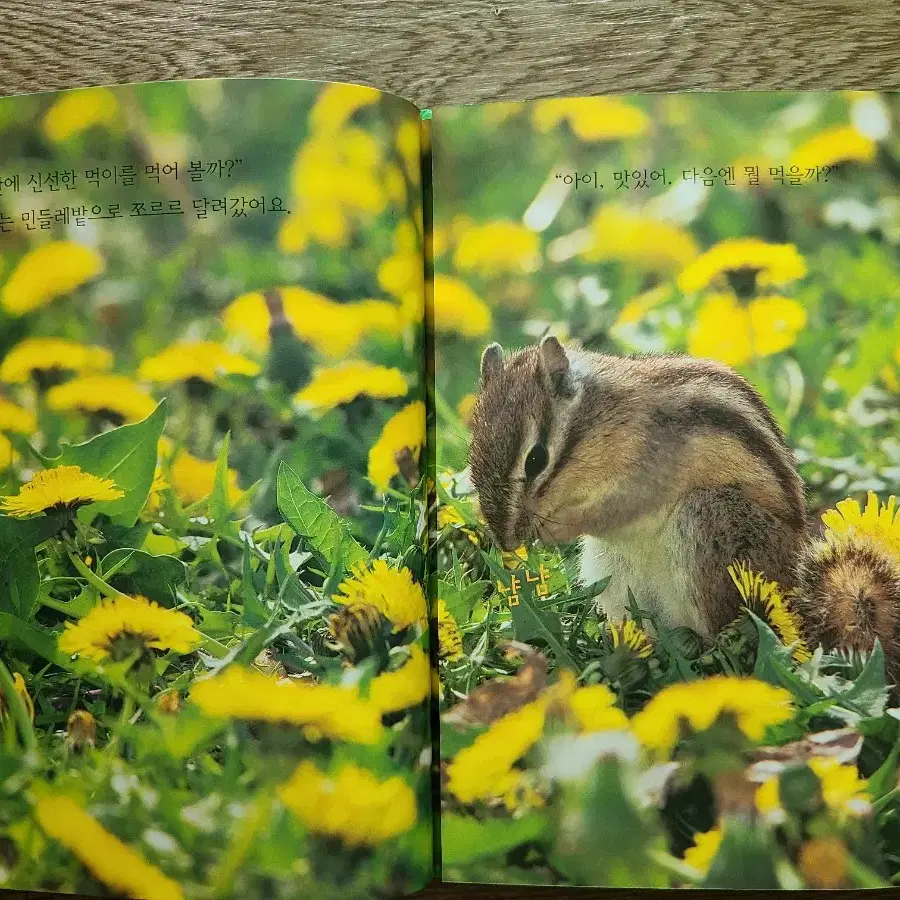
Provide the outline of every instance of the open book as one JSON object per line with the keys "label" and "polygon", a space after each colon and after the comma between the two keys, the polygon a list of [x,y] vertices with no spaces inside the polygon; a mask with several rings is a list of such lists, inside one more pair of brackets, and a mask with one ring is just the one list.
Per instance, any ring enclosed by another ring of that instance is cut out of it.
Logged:
{"label": "open book", "polygon": [[900,101],[874,93],[673,95],[543,100],[425,111],[368,87],[283,80],[211,80],[86,89],[0,100],[0,887],[150,898],[382,897],[413,893],[432,881],[633,887],[886,888],[900,879],[900,710],[891,686],[900,679],[900,410]]}

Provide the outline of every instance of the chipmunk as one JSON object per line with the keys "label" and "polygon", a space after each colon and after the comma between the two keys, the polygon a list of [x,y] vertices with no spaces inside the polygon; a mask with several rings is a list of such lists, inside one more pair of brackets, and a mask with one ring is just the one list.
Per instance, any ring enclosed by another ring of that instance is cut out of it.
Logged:
{"label": "chipmunk", "polygon": [[708,642],[737,616],[742,602],[727,567],[741,560],[791,594],[808,645],[870,651],[878,636],[888,659],[889,678],[900,682],[900,564],[875,542],[859,536],[836,542],[812,536],[807,517],[804,486],[782,432],[759,392],[733,370],[714,361],[683,356],[616,357],[564,345],[550,336],[505,358],[499,343],[487,346],[481,360],[481,388],[471,419],[470,471],[484,517],[499,544],[508,551],[536,538],[555,545],[581,539],[580,580],[586,585],[611,576],[598,601],[610,620],[619,621],[626,615],[629,588],[638,605],[667,627],[688,626]]}

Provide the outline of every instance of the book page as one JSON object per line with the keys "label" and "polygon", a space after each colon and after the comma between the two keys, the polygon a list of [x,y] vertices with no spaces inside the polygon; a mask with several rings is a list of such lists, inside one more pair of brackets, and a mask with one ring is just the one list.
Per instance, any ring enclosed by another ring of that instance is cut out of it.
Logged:
{"label": "book page", "polygon": [[89,89],[0,100],[0,744],[0,888],[157,898],[364,896],[401,895],[417,890],[432,877],[428,650],[422,543],[424,410],[422,200],[418,109],[408,103],[364,87],[281,80],[210,80]]}
{"label": "book page", "polygon": [[899,96],[842,92],[666,95],[556,99],[434,111],[434,298],[437,435],[442,874],[446,881],[646,888],[886,888],[900,879],[897,851],[900,648],[900,442]]}

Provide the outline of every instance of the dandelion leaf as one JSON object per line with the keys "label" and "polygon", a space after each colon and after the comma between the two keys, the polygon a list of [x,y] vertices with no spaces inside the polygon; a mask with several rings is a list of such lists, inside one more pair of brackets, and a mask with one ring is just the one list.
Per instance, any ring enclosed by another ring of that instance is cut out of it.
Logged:
{"label": "dandelion leaf", "polygon": [[441,844],[442,864],[445,868],[467,864],[477,860],[491,857],[499,858],[522,844],[540,839],[548,829],[547,817],[533,812],[518,819],[498,818],[480,820],[469,816],[450,814],[441,816]]}
{"label": "dandelion leaf", "polygon": [[0,517],[0,610],[23,620],[29,620],[36,605],[39,592],[40,580],[35,551],[36,546],[51,537],[61,528],[62,520],[57,514],[38,518],[21,520],[10,517]]}
{"label": "dandelion leaf", "polygon": [[129,528],[134,525],[149,496],[157,462],[157,447],[166,419],[166,403],[164,399],[147,418],[137,423],[124,425],[101,434],[81,444],[63,446],[61,456],[46,462],[55,467],[63,465],[77,465],[84,471],[102,478],[112,479],[116,486],[124,492],[124,496],[116,500],[92,504],[87,510],[91,516],[103,513],[109,516],[115,524]]}
{"label": "dandelion leaf", "polygon": [[140,550],[128,548],[120,548],[110,552],[102,560],[102,575],[112,587],[126,594],[138,594],[168,606],[174,601],[176,588],[185,581],[187,573],[185,564],[175,557],[167,555],[153,555]]}
{"label": "dandelion leaf", "polygon": [[778,889],[780,885],[775,870],[776,851],[771,842],[770,832],[752,827],[735,820],[730,822],[718,851],[702,884],[703,888],[738,890],[745,889]]}
{"label": "dandelion leaf", "polygon": [[338,548],[342,549],[345,562],[349,569],[367,559],[367,552],[353,537],[345,524],[329,506],[326,502],[309,491],[298,475],[283,461],[278,468],[276,487],[278,509],[297,534],[330,563]]}

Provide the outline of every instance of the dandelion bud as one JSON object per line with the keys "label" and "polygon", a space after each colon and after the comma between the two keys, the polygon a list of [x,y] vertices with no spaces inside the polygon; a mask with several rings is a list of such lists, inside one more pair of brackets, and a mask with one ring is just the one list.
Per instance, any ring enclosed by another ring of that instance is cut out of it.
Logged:
{"label": "dandelion bud", "polygon": [[329,617],[328,624],[329,633],[350,659],[354,662],[369,656],[378,655],[387,656],[387,636],[390,632],[390,624],[377,608],[369,604],[357,602],[344,605],[340,610]]}
{"label": "dandelion bud", "polygon": [[96,742],[96,721],[91,713],[85,710],[76,710],[68,718],[66,730],[66,743],[71,750],[80,751],[88,747],[94,747]]}
{"label": "dandelion bud", "polygon": [[169,691],[158,696],[157,700],[157,704],[161,712],[169,714],[175,714],[181,709],[182,703],[181,694],[177,691]]}
{"label": "dandelion bud", "polygon": [[847,861],[847,850],[842,841],[836,837],[813,838],[802,845],[798,860],[799,868],[807,887],[827,890],[846,887]]}

